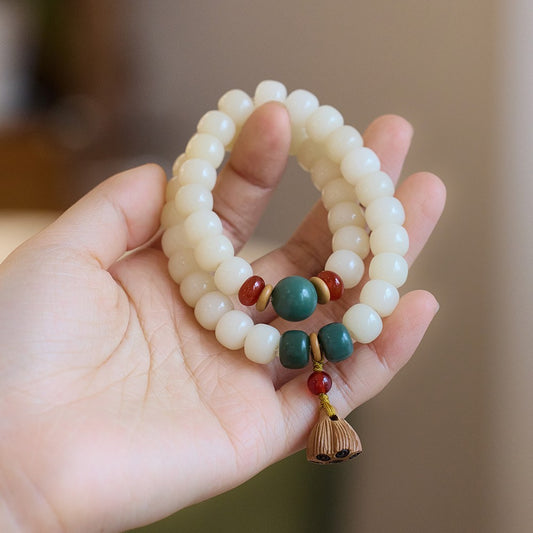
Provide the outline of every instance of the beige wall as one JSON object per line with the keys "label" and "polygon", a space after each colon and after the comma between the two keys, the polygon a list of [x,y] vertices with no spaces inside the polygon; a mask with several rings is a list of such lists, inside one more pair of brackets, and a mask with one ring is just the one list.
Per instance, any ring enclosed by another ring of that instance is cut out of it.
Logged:
{"label": "beige wall", "polygon": [[[286,1],[183,1],[125,2],[124,17],[129,43],[135,50],[131,73],[134,91],[126,98],[135,111],[131,119],[155,126],[150,142],[168,161],[182,149],[199,116],[214,105],[224,90],[237,86],[249,91],[263,78],[280,79],[291,89],[305,87],[344,112],[346,121],[363,127],[377,114],[392,112],[402,114],[414,123],[416,134],[406,170],[430,169],[441,175],[449,190],[449,204],[438,231],[410,275],[409,288],[423,287],[435,292],[441,303],[440,313],[414,359],[387,390],[354,413],[352,419],[365,443],[365,453],[359,460],[327,476],[327,490],[338,490],[332,507],[324,511],[332,531],[343,532],[522,532],[533,518],[525,496],[531,497],[531,396],[526,361],[531,371],[531,271],[532,257],[523,242],[530,243],[531,151],[533,103],[530,90],[532,66],[526,52],[531,45],[521,39],[533,25],[526,0],[460,0]],[[286,237],[316,197],[299,170],[291,167],[259,234],[274,241]],[[289,209],[286,197],[302,198],[298,210]]]}
{"label": "beige wall", "polygon": [[486,511],[495,531],[521,532],[528,529],[533,521],[533,357],[533,331],[531,318],[533,314],[533,212],[531,202],[533,187],[532,173],[533,155],[530,144],[533,137],[533,5],[527,0],[513,0],[500,5],[500,41],[496,58],[499,70],[496,82],[498,123],[496,131],[497,175],[493,207],[502,211],[502,217],[496,217],[495,245],[493,249],[492,279],[495,292],[492,302],[493,328],[491,357],[489,408],[495,422],[487,444],[490,468],[490,506]]}

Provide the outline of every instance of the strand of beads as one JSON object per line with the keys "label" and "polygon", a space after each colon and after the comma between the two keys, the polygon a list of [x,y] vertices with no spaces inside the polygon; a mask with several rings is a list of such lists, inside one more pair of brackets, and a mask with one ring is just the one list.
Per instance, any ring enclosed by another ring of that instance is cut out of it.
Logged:
{"label": "strand of beads", "polygon": [[[257,86],[253,99],[241,90],[231,90],[220,98],[217,110],[209,111],[200,120],[195,133],[173,166],[173,176],[167,185],[166,202],[161,217],[163,229],[162,247],[169,260],[169,274],[179,286],[183,300],[194,309],[195,317],[201,326],[214,332],[219,342],[230,350],[243,349],[249,359],[258,363],[268,363],[278,355],[285,367],[300,368],[308,363],[314,335],[320,351],[328,361],[337,362],[349,357],[353,350],[353,341],[370,344],[382,331],[382,319],[392,313],[399,300],[398,289],[407,279],[407,264],[404,257],[409,245],[408,235],[403,227],[405,216],[402,205],[394,196],[394,186],[388,175],[382,171],[378,157],[370,148],[363,146],[362,138],[355,128],[344,124],[343,116],[333,107],[319,104],[317,97],[305,90],[296,90],[288,95],[283,83],[265,80]],[[224,235],[221,220],[213,209],[212,191],[217,180],[217,170],[253,109],[269,101],[283,102],[290,116],[292,134],[291,151],[303,169],[310,172],[312,182],[321,193],[323,203],[328,212],[328,225],[332,235],[332,252],[325,264],[324,271],[308,280],[295,276],[282,280],[274,287],[253,273],[251,265],[235,254],[230,240]],[[310,315],[317,305],[340,297],[343,287],[352,288],[359,284],[364,274],[364,259],[372,252],[368,279],[361,290],[360,301],[345,311],[341,322],[324,325],[316,335],[292,329],[282,334],[273,326],[254,322],[246,312],[233,308],[236,295],[243,305],[255,305],[261,311],[271,302],[276,312],[285,319],[299,321]],[[314,364],[323,363],[314,356]],[[328,411],[321,398],[322,410]]]}
{"label": "strand of beads", "polygon": [[[234,308],[230,297],[238,293],[245,281],[253,275],[251,266],[241,258],[235,257],[231,242],[223,234],[221,221],[213,210],[212,190],[216,182],[216,171],[243,124],[256,107],[270,100],[284,101],[290,116],[293,135],[291,149],[303,168],[310,171],[312,181],[322,193],[323,202],[328,212],[328,224],[333,234],[332,252],[325,265],[325,270],[336,272],[348,288],[358,285],[364,273],[363,260],[371,250],[374,256],[369,267],[369,281],[362,287],[360,302],[348,309],[342,320],[354,340],[363,343],[372,342],[381,332],[382,318],[392,313],[398,301],[398,289],[407,279],[407,265],[403,257],[408,247],[408,235],[402,226],[405,217],[402,205],[393,195],[394,189],[391,179],[380,169],[380,162],[372,150],[363,146],[360,134],[352,127],[343,124],[343,118],[337,110],[327,105],[320,106],[315,96],[305,90],[296,90],[288,96],[285,87],[280,82],[266,81],[258,85],[253,99],[241,90],[228,91],[219,101],[218,110],[208,112],[199,120],[197,132],[188,143],[184,153],[177,158],[167,190],[167,201],[162,214],[162,223],[165,230],[162,241],[164,251],[169,258],[169,272],[179,285],[184,300],[195,309],[195,314],[202,327],[214,330],[222,317]],[[232,313],[232,323],[238,324],[230,344],[242,348],[247,335],[255,326],[241,313]],[[275,356],[276,350],[258,355],[251,346],[256,343],[250,342],[246,355],[258,362],[267,362]],[[268,329],[270,344],[276,335]],[[263,337],[255,332],[251,337]]]}

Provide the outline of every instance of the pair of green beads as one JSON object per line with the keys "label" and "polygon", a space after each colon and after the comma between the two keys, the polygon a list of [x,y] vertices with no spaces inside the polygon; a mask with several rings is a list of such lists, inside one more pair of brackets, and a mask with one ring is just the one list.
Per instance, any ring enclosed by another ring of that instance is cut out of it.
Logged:
{"label": "pair of green beads", "polygon": [[[337,363],[346,359],[352,355],[353,351],[353,344],[349,333],[345,326],[341,323],[333,322],[322,327],[318,332],[317,336],[321,353],[331,362]],[[305,367],[309,363],[311,351],[311,343],[310,336],[305,332],[301,330],[290,330],[285,332],[281,336],[279,346],[279,358],[282,365],[287,368],[294,369],[300,369]]]}

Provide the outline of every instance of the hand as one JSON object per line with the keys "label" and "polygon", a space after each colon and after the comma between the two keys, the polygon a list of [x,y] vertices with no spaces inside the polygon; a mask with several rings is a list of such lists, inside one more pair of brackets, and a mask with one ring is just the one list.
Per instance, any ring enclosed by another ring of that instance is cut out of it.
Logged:
{"label": "hand", "polygon": [[[237,485],[270,464],[301,448],[317,416],[317,399],[306,391],[307,372],[287,371],[276,362],[266,367],[249,362],[241,352],[228,352],[217,343],[213,334],[200,328],[167,272],[167,261],[157,244],[149,244],[158,230],[159,216],[164,200],[165,177],[159,167],[148,165],[114,176],[89,193],[48,228],[19,248],[0,267],[0,494],[4,501],[0,509],[0,523],[16,528],[80,530],[122,530],[150,522]],[[237,250],[248,239],[285,166],[290,134],[286,111],[276,103],[261,107],[246,124],[215,190],[215,205]],[[414,291],[403,296],[395,312],[385,322],[383,334],[370,346],[356,346],[354,355],[339,365],[327,365],[334,384],[329,396],[342,416],[378,393],[410,358],[439,306],[428,292]],[[323,206],[316,206],[287,245],[261,259],[260,271],[273,281],[291,273],[309,277],[321,269],[331,248]],[[406,210],[411,245],[407,260],[412,263],[429,236],[443,208],[445,192],[440,180],[429,173],[411,175],[396,191]],[[396,116],[378,118],[367,130],[364,141],[379,154],[384,169],[397,180],[410,142],[411,126]],[[354,303],[358,290],[352,289],[338,303],[320,307],[312,316],[318,326],[342,316],[343,309]]]}

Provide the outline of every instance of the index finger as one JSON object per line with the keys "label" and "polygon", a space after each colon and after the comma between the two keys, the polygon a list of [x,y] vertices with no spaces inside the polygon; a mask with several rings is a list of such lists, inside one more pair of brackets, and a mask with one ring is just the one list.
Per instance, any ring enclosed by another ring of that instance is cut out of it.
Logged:
{"label": "index finger", "polygon": [[286,109],[281,103],[269,102],[256,109],[244,125],[227,164],[221,171],[213,192],[215,210],[223,222],[225,230],[235,249],[239,250],[252,234],[275,188],[282,176],[286,165],[290,141],[290,125]]}

